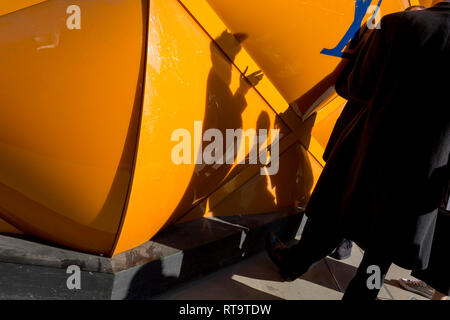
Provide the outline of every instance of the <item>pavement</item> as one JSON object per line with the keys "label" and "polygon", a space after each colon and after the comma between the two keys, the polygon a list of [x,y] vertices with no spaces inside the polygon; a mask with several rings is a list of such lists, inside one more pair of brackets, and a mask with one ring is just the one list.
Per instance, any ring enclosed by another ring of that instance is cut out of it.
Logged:
{"label": "pavement", "polygon": [[[354,245],[351,258],[342,261],[326,258],[315,265],[302,277],[293,282],[283,282],[276,268],[263,251],[231,266],[219,270],[207,276],[187,282],[153,298],[157,300],[277,300],[281,299],[288,300],[340,300],[354,274],[363,256],[363,251]],[[378,298],[380,300],[428,300],[421,296],[401,289],[396,280],[400,278],[412,278],[410,272],[392,264]]]}
{"label": "pavement", "polygon": [[[326,258],[315,265],[302,277],[293,282],[283,282],[276,267],[262,250],[265,236],[269,230],[284,235],[286,239],[299,238],[306,221],[301,214],[295,215],[286,212],[244,217],[230,217],[226,219],[201,219],[182,225],[176,225],[141,246],[112,258],[100,257],[25,239],[0,236],[0,299],[135,299],[200,300],[340,300],[354,274],[363,256],[362,250],[354,245],[351,257],[342,261]],[[379,296],[383,300],[426,300],[420,296],[401,289],[396,280],[403,277],[410,278],[410,272],[392,265]],[[83,290],[71,290],[67,285],[67,266],[79,266]]]}

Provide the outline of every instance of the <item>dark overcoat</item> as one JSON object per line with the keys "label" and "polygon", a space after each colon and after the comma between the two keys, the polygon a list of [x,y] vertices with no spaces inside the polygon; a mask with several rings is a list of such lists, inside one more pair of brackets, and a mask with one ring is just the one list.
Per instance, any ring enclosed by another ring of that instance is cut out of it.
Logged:
{"label": "dark overcoat", "polygon": [[445,2],[423,11],[402,12],[385,16],[381,21],[380,28],[373,31],[370,37],[360,50],[355,60],[340,76],[336,85],[337,92],[349,101],[332,137],[331,144],[326,153],[328,162],[308,204],[307,215],[313,220],[320,223],[328,230],[333,230],[354,241],[364,249],[380,250],[392,256],[393,262],[407,269],[424,269],[428,263],[438,210],[445,190],[449,187],[450,122],[450,3]]}

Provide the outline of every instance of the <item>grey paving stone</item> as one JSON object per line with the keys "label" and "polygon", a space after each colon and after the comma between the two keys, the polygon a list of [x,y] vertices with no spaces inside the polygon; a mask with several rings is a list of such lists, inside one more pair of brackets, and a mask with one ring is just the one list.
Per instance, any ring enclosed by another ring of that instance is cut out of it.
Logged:
{"label": "grey paving stone", "polygon": [[398,285],[397,280],[401,278],[405,278],[417,280],[409,274],[412,272],[401,268],[396,265],[392,265],[386,277],[385,281],[385,285],[393,296],[395,300],[409,300],[413,299],[420,300],[428,300],[428,299],[420,295],[405,290]]}
{"label": "grey paving stone", "polygon": [[[397,279],[406,278],[415,279],[410,276],[410,271],[401,268],[393,264],[390,269],[386,277],[384,285],[379,294],[378,299],[383,300],[409,300],[413,299],[422,300],[427,300],[424,297],[407,291],[401,288],[397,283]],[[355,274],[358,266],[362,259],[364,251],[355,245],[352,250],[352,254],[350,258],[342,261],[338,261],[328,257],[326,261],[332,273],[336,279],[341,290],[344,292],[352,278]]]}
{"label": "grey paving stone", "polygon": [[315,266],[306,274],[301,278],[293,282],[283,282],[276,268],[267,257],[265,253],[260,253],[234,265],[218,271],[204,278],[193,281],[188,284],[173,289],[161,295],[155,297],[155,299],[213,299],[224,300],[231,299],[270,300],[277,299],[300,300],[339,300],[342,296],[333,278],[326,265],[323,261]]}

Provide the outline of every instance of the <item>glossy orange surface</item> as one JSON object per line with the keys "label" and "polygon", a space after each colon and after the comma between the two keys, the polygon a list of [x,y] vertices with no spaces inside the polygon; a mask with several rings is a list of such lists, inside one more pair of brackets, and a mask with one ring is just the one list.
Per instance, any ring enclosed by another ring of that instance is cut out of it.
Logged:
{"label": "glossy orange surface", "polygon": [[[0,17],[0,156],[0,216],[24,232],[42,237],[53,242],[87,251],[103,253],[111,251],[121,218],[130,181],[136,137],[136,129],[141,103],[141,81],[143,46],[146,22],[146,12],[140,0],[130,1],[74,1],[59,0],[44,2]],[[75,3],[82,7],[81,30],[69,30],[66,25],[68,7]]]}
{"label": "glossy orange surface", "polygon": [[[247,82],[241,80],[241,74],[177,1],[155,0],[150,3],[149,49],[146,84],[139,145],[135,173],[126,215],[116,251],[120,252],[138,244],[135,239],[144,238],[159,231],[161,227],[177,221],[196,204],[212,193],[230,176],[233,169],[241,170],[234,165],[203,166],[195,164],[197,152],[195,145],[200,143],[199,139],[207,129],[217,128],[224,134],[226,129],[252,129],[257,127],[270,128],[275,125],[275,114]],[[170,139],[176,129],[187,129],[191,134],[191,164],[176,165],[171,159],[172,151],[177,144]],[[195,122],[199,123],[199,137],[194,137]],[[242,50],[237,45],[235,51]]]}
{"label": "glossy orange surface", "polygon": [[[286,100],[290,103],[301,97],[322,80],[336,67],[340,60],[320,53],[322,49],[334,47],[340,40],[354,20],[355,12],[354,0],[326,0],[304,1],[281,0],[277,1],[275,6],[272,0],[248,0],[240,4],[238,11],[228,0],[206,0],[233,33],[245,33],[248,37],[244,43],[244,47]],[[383,0],[381,4],[381,13],[385,14],[403,10],[407,5],[407,1],[395,1]],[[369,9],[363,20],[364,23],[371,17],[373,10]],[[372,5],[377,5],[379,1],[373,0]],[[194,0],[189,2],[200,2]]]}

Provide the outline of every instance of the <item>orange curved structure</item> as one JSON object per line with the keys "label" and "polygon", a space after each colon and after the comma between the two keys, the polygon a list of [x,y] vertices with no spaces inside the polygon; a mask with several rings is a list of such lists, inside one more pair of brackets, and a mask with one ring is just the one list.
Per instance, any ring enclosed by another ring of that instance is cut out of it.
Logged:
{"label": "orange curved structure", "polygon": [[[381,15],[404,10],[410,1],[398,0],[367,1],[341,0],[291,1],[248,0],[239,4],[224,0],[3,0],[0,8],[0,233],[30,235],[82,251],[111,256],[142,244],[168,225],[201,217],[263,213],[305,205],[323,166],[322,154],[333,126],[345,102],[337,96],[327,78],[342,60],[340,44],[348,45],[345,36],[355,26],[374,25]],[[239,137],[231,160],[206,164],[201,156],[212,142],[225,155],[229,144],[206,139],[209,132],[226,137],[227,130],[247,132],[279,132],[279,140],[265,137],[266,149],[258,149],[257,154],[265,152],[271,162],[251,162],[252,144],[245,144],[246,136]],[[275,165],[275,174],[261,175]],[[275,149],[280,149],[275,160]]]}

